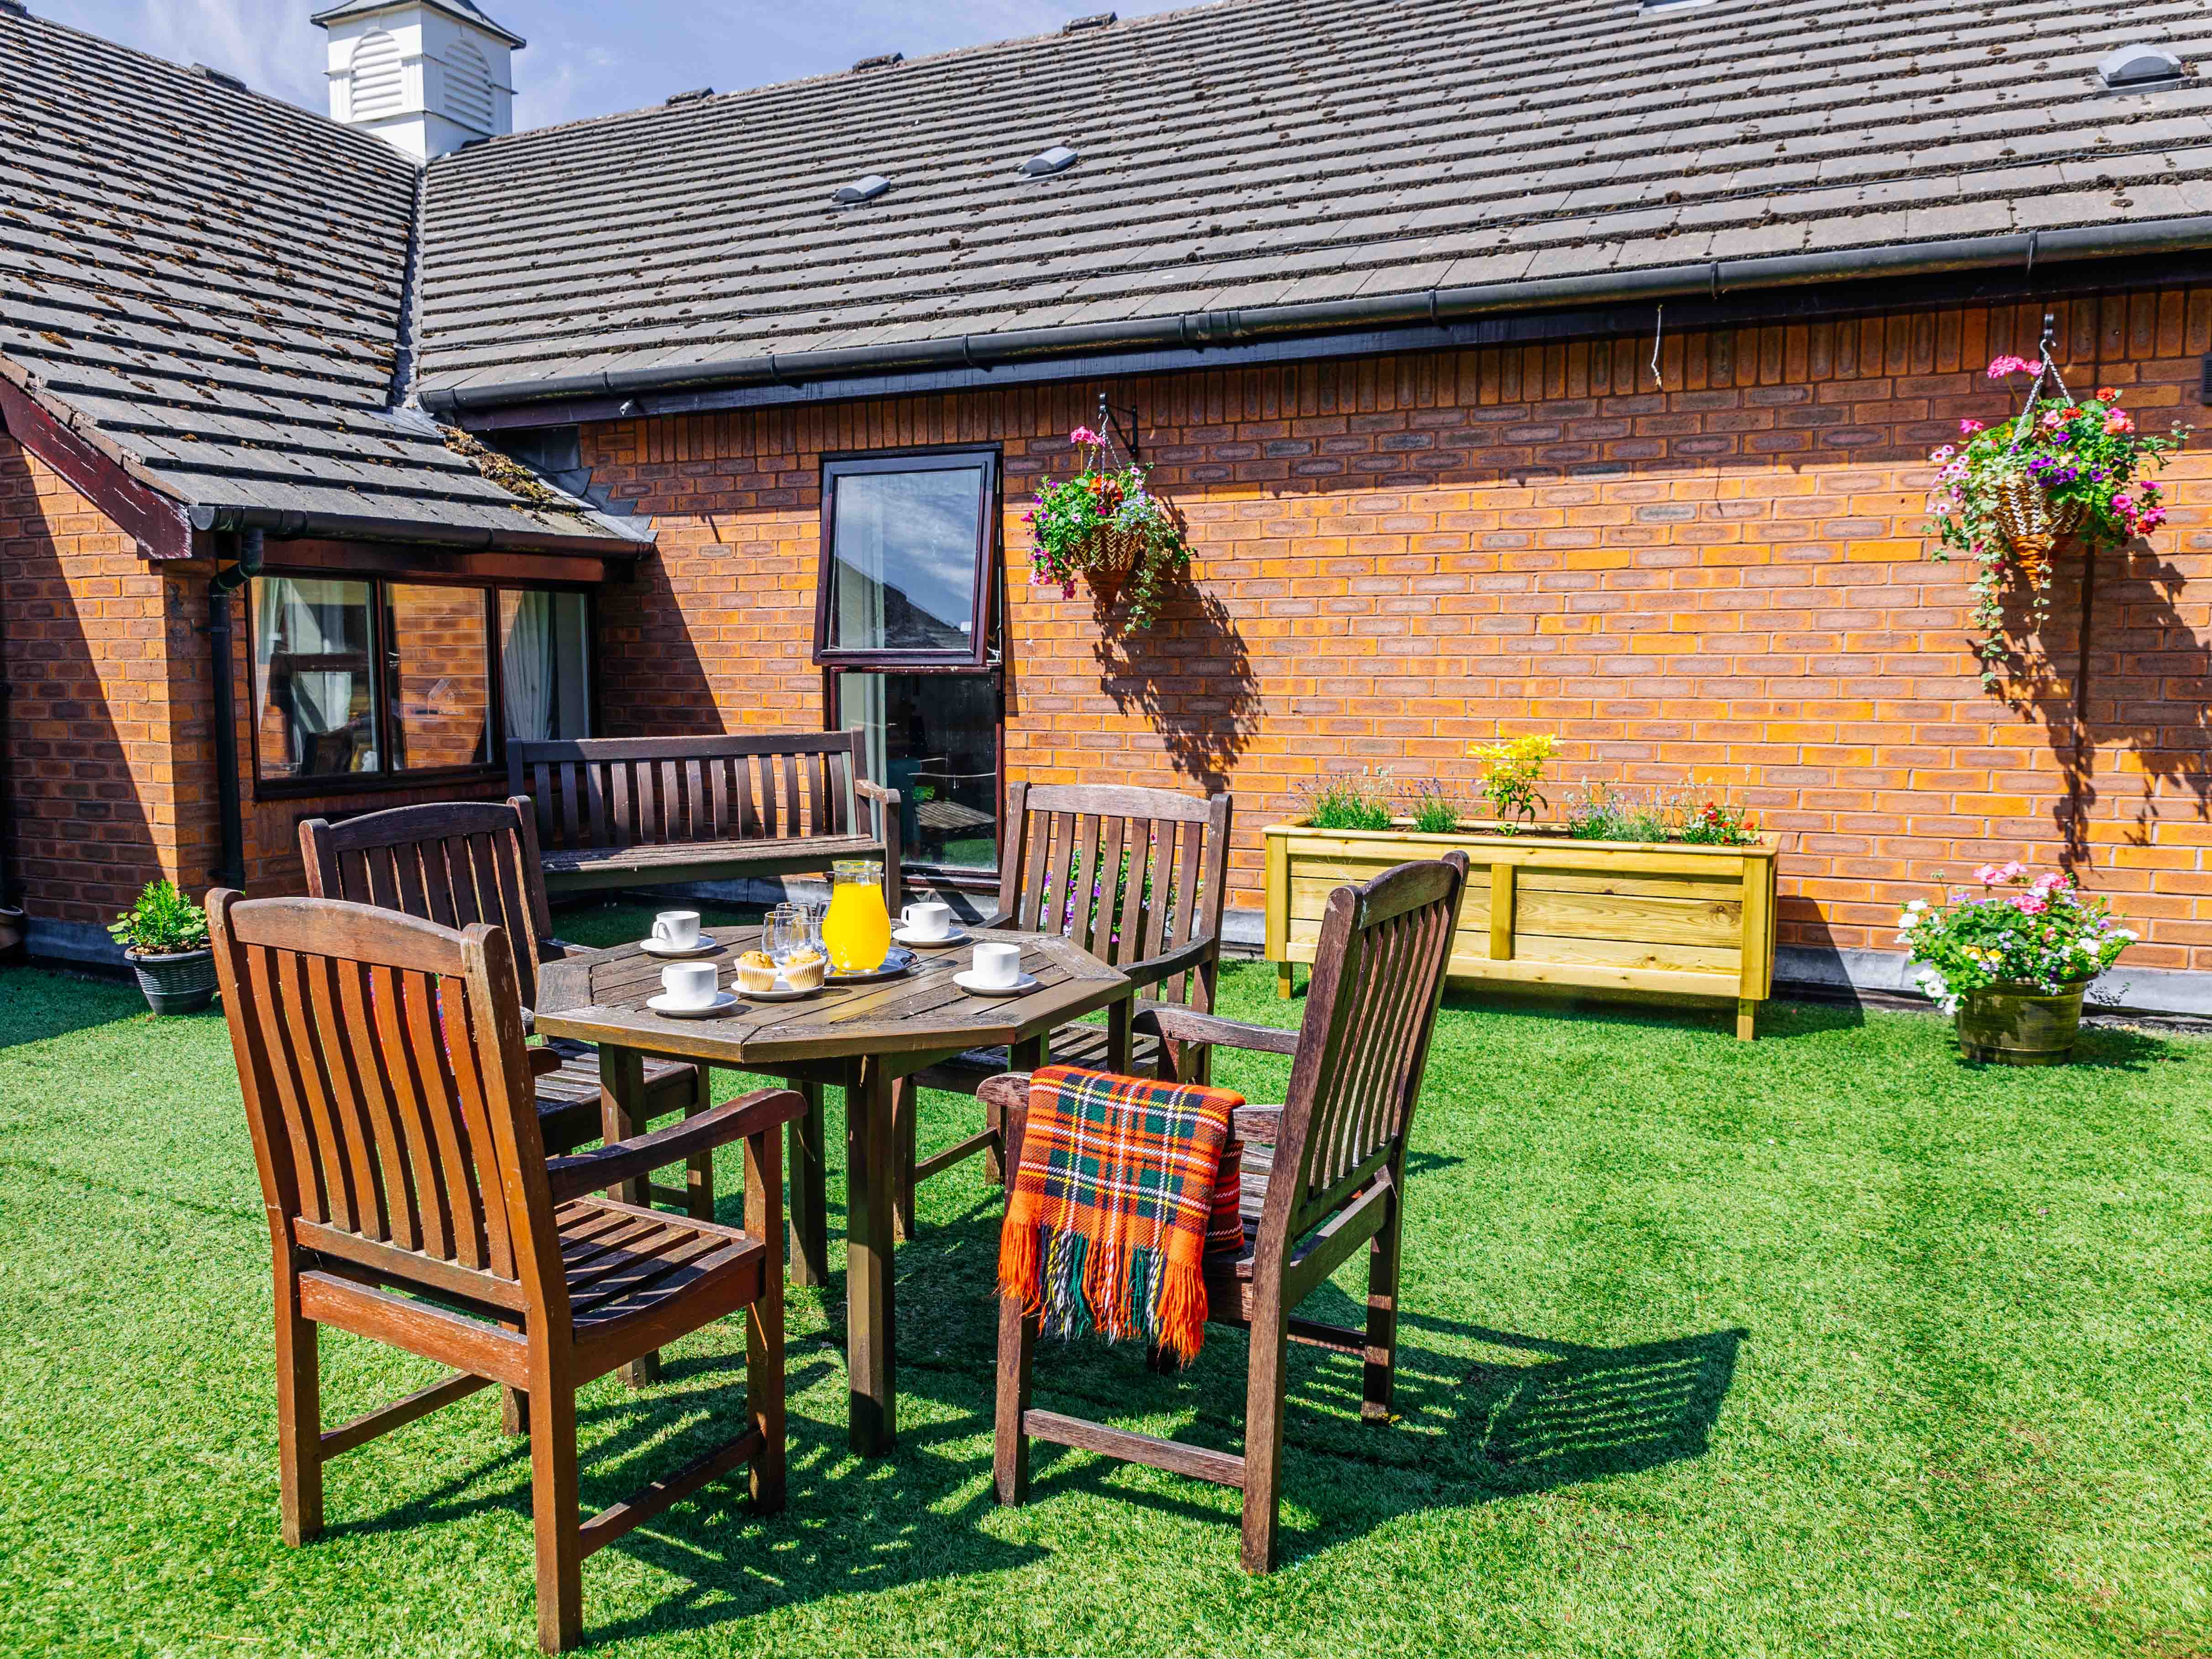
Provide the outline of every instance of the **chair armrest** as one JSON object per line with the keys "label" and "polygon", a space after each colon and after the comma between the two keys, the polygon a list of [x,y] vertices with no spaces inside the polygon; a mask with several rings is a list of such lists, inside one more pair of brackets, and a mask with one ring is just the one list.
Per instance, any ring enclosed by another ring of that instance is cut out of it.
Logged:
{"label": "chair armrest", "polygon": [[533,1079],[542,1079],[559,1071],[563,1062],[563,1056],[557,1051],[549,1047],[538,1046],[526,1049],[530,1072]]}
{"label": "chair armrest", "polygon": [[554,1201],[557,1203],[627,1181],[733,1141],[770,1132],[805,1114],[805,1101],[796,1091],[763,1088],[659,1131],[577,1154],[548,1159],[547,1166]]}
{"label": "chair armrest", "polygon": [[855,794],[860,798],[878,803],[887,808],[896,808],[901,803],[900,793],[866,779],[857,779],[854,785]]}
{"label": "chair armrest", "polygon": [[1232,1134],[1239,1142],[1272,1144],[1279,1139],[1283,1108],[1279,1106],[1246,1106],[1237,1108],[1233,1115]]}
{"label": "chair armrest", "polygon": [[585,946],[555,938],[542,938],[537,942],[541,963],[562,960],[571,952],[594,953],[593,947]]}
{"label": "chair armrest", "polygon": [[1205,964],[1218,955],[1218,939],[1209,937],[1193,940],[1154,957],[1121,965],[1121,969],[1133,982],[1140,985],[1153,984]]}
{"label": "chair armrest", "polygon": [[1134,1018],[1133,1029],[1176,1042],[1197,1046],[1213,1046],[1294,1056],[1298,1044],[1298,1032],[1228,1019],[1165,1005],[1152,1004],[1143,1008]]}

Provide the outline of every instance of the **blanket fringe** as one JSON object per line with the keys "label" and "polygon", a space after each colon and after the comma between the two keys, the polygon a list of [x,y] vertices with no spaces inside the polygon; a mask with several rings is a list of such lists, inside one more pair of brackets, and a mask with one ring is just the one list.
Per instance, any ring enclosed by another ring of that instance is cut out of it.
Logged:
{"label": "blanket fringe", "polygon": [[1065,1340],[1095,1330],[1109,1342],[1139,1339],[1188,1364],[1202,1346],[1208,1304],[1202,1273],[1194,1265],[1173,1261],[1161,1250],[1139,1248],[1116,1254],[1097,1249],[1080,1233],[1039,1224],[1004,1229],[999,1263],[1000,1293],[1021,1304],[1024,1314],[1040,1318],[1044,1334]]}

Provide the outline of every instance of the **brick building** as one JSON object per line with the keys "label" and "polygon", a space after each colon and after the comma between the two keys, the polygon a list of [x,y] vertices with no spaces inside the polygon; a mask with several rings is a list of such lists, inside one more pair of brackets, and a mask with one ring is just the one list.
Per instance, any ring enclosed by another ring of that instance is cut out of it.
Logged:
{"label": "brick building", "polygon": [[[2143,931],[2118,988],[2144,1007],[2212,1007],[2207,707],[2212,455],[2183,453],[2166,527],[2119,553],[2063,560],[2047,627],[2019,637],[2013,684],[1985,692],[1972,654],[1966,569],[1929,558],[1928,449],[2014,406],[1982,366],[2036,348],[2046,313],[2069,378],[2121,387],[2145,425],[2193,418],[2212,352],[2212,155],[2185,9],[1944,6],[1840,19],[1784,3],[1602,9],[1232,3],[439,150],[441,112],[364,99],[343,72],[379,19],[406,46],[494,25],[465,3],[337,7],[337,110],[431,158],[392,245],[390,339],[380,406],[417,424],[435,488],[410,487],[409,527],[265,522],[230,650],[239,864],[258,889],[292,881],[299,817],[497,790],[503,734],[861,725],[933,880],[958,884],[988,865],[1005,781],[1100,776],[1237,793],[1241,829],[1231,903],[1248,930],[1259,893],[1258,830],[1339,767],[1470,782],[1469,742],[1536,730],[1559,736],[1559,775],[1727,793],[1783,835],[1782,976],[1898,985],[1891,922],[1902,899],[1992,855],[2069,863]],[[94,949],[91,925],[157,871],[197,888],[226,856],[209,579],[244,555],[245,522],[211,514],[165,557],[25,420],[125,446],[130,416],[67,381],[84,315],[8,292],[0,348],[0,544],[5,548],[13,878],[46,949]],[[1197,562],[1158,629],[1128,635],[1027,577],[1024,503],[1102,405],[1188,522]],[[359,133],[0,10],[0,64],[34,33],[163,96],[250,111],[328,178],[368,165]],[[354,455],[288,438],[302,474]],[[504,543],[457,520],[512,512]]]}

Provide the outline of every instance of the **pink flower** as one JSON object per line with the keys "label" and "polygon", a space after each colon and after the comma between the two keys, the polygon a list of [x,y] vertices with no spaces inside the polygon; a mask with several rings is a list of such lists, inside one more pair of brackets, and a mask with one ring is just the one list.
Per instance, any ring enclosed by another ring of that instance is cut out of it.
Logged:
{"label": "pink flower", "polygon": [[2071,878],[2063,872],[2051,871],[2036,878],[2033,884],[2033,890],[2045,893],[2065,890],[2071,885]]}
{"label": "pink flower", "polygon": [[2019,896],[2012,902],[2023,915],[2033,915],[2043,914],[2048,908],[2048,900],[2041,893],[2031,891]]}
{"label": "pink flower", "polygon": [[1069,433],[1068,440],[1071,444],[1087,446],[1095,446],[1101,441],[1099,434],[1086,427],[1079,427]]}
{"label": "pink flower", "polygon": [[1962,436],[1971,436],[1986,429],[1984,422],[1969,418],[1961,420],[1960,423],[1960,430]]}
{"label": "pink flower", "polygon": [[2107,435],[2118,435],[2135,431],[2135,423],[2130,415],[2123,410],[2115,408],[2107,412],[2104,429]]}
{"label": "pink flower", "polygon": [[2039,371],[2039,364],[2017,356],[2006,355],[1996,357],[1990,363],[1987,371],[1988,379],[1999,379],[2015,372],[2033,374]]}
{"label": "pink flower", "polygon": [[1995,865],[1986,864],[1973,872],[1975,880],[1984,887],[1998,884],[2005,879],[2002,872]]}

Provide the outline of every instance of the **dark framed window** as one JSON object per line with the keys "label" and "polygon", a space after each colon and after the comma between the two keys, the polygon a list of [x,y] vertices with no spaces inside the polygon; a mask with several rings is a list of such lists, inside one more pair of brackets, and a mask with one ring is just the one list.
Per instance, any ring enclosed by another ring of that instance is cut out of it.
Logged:
{"label": "dark framed window", "polygon": [[488,773],[502,762],[506,738],[589,736],[592,710],[590,598],[584,591],[418,579],[349,578],[306,571],[262,574],[252,583],[254,775],[259,794],[321,793]]}
{"label": "dark framed window", "polygon": [[1003,680],[997,665],[1000,606],[999,453],[993,448],[880,453],[824,459],[815,658],[824,669],[828,725],[865,733],[869,774],[902,795],[902,839],[908,865],[960,880],[996,869],[1003,763]]}
{"label": "dark framed window", "polygon": [[997,581],[998,455],[994,450],[971,449],[828,459],[823,465],[814,656],[823,665],[885,667],[930,665],[982,669],[988,664]]}

